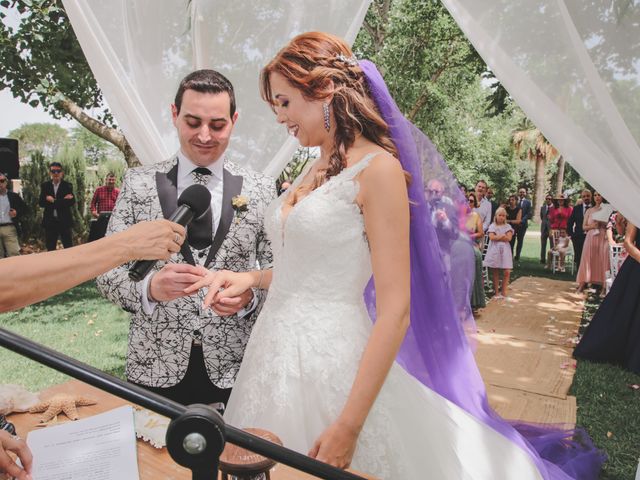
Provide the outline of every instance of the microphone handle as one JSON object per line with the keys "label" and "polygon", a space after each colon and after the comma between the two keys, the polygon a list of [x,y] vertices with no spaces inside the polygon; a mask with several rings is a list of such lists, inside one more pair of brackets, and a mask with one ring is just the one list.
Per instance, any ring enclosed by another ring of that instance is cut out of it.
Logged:
{"label": "microphone handle", "polygon": [[[146,277],[146,276],[158,260],[139,260],[134,263],[129,272],[129,278],[136,282],[140,281]],[[194,216],[193,210],[187,204],[182,204],[177,208],[169,219],[171,221],[186,227],[190,223]]]}

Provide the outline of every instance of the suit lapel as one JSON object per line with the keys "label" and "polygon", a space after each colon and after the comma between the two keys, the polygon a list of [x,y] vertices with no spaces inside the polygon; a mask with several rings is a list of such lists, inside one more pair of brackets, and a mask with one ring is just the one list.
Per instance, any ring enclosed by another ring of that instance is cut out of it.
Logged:
{"label": "suit lapel", "polygon": [[[177,184],[178,162],[167,172],[157,172],[155,177],[158,196],[164,218],[169,219],[177,208]],[[192,265],[196,265],[188,242],[185,241],[181,248],[181,253],[186,261]]]}
{"label": "suit lapel", "polygon": [[223,169],[223,195],[220,221],[213,239],[205,265],[208,266],[212,261],[226,236],[229,231],[231,224],[233,220],[234,212],[232,205],[232,198],[240,194],[242,190],[243,181],[243,177],[231,174],[227,169]]}

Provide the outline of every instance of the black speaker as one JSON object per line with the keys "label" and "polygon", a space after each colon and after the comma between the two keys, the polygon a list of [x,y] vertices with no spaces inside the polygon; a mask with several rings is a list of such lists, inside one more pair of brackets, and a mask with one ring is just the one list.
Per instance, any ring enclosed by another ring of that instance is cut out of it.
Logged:
{"label": "black speaker", "polygon": [[19,167],[18,144],[18,139],[0,138],[0,172],[7,174],[11,180],[19,178]]}

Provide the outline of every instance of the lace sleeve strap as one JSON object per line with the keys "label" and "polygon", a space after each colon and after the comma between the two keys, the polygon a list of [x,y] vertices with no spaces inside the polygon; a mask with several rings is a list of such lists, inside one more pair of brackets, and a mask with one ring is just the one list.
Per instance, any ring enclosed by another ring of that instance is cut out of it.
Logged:
{"label": "lace sleeve strap", "polygon": [[340,174],[344,179],[349,180],[355,179],[361,171],[368,167],[372,160],[382,152],[373,152],[366,155],[360,160],[349,167],[345,168]]}

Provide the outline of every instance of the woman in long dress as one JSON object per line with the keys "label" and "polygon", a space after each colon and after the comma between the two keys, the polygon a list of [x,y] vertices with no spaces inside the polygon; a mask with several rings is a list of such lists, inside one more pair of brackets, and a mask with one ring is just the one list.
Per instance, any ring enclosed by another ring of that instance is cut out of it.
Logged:
{"label": "woman in long dress", "polygon": [[[416,139],[409,123],[401,116],[373,63],[355,61],[346,43],[331,35],[311,32],[294,38],[261,72],[262,93],[283,126],[305,146],[320,146],[320,158],[266,211],[265,222],[274,253],[274,270],[240,273],[214,272],[190,288],[210,287],[204,305],[216,305],[251,288],[269,288],[269,294],[255,325],[225,414],[226,422],[243,427],[261,427],[275,432],[286,446],[338,467],[352,467],[382,479],[562,479],[575,478],[539,456],[524,438],[488,408],[484,388],[453,303],[425,196],[419,165],[415,164]],[[600,464],[596,460],[586,468],[597,472]]]}
{"label": "woman in long dress", "polygon": [[588,283],[601,287],[605,286],[606,272],[609,268],[608,242],[606,236],[606,222],[593,220],[593,215],[602,209],[603,197],[596,191],[593,196],[595,205],[586,211],[583,223],[583,229],[586,233],[584,245],[576,281],[578,284],[578,291],[582,292]]}
{"label": "woman in long dress", "polygon": [[475,260],[474,274],[474,279],[471,297],[471,306],[474,310],[486,307],[486,299],[484,289],[484,284],[482,258],[482,251],[484,247],[484,233],[482,221],[480,216],[474,209],[479,206],[475,192],[470,192],[465,195],[468,199],[470,210],[466,220],[465,227],[473,243]]}
{"label": "woman in long dress", "polygon": [[622,265],[610,289],[586,330],[580,342],[574,351],[574,357],[599,362],[605,362],[618,365],[640,375],[640,238],[637,234],[637,228],[632,224],[628,222],[624,242],[628,256]]}

